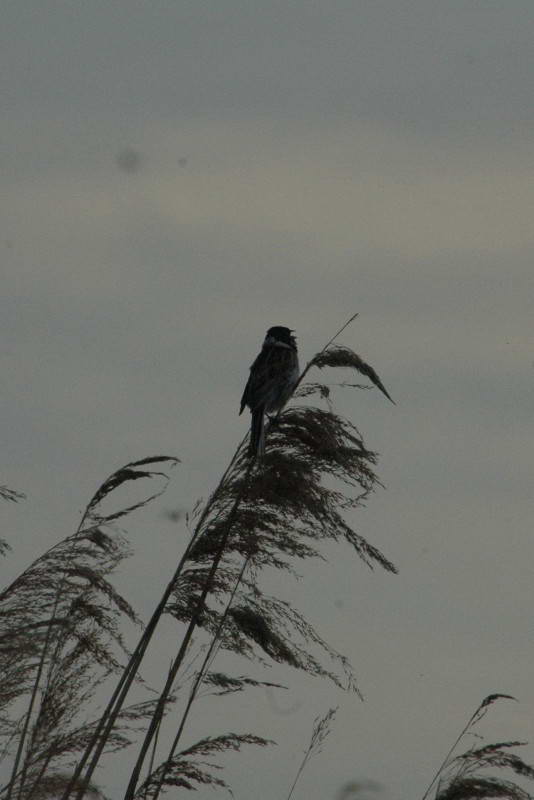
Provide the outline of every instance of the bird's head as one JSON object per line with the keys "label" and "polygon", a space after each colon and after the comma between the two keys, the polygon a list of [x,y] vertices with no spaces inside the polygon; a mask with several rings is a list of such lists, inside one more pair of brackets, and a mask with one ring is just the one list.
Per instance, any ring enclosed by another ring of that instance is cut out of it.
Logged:
{"label": "bird's head", "polygon": [[295,337],[292,336],[293,330],[283,326],[275,326],[270,328],[267,332],[265,340],[265,344],[271,344],[276,342],[280,342],[291,346],[295,346]]}

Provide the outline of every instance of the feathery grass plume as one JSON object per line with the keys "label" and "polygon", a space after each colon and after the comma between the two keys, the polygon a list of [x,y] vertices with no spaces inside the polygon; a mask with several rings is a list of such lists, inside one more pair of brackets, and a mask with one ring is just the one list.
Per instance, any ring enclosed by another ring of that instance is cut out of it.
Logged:
{"label": "feathery grass plume", "polygon": [[9,488],[4,485],[0,485],[0,496],[2,499],[14,502],[17,502],[21,499],[25,499],[26,495],[24,493],[13,490]]}
{"label": "feathery grass plume", "polygon": [[[238,497],[243,497],[234,517],[232,532],[211,588],[210,605],[203,608],[197,624],[213,632],[217,626],[225,598],[237,578],[239,558],[246,558],[253,577],[242,579],[236,597],[237,608],[232,611],[221,637],[222,646],[247,656],[253,653],[255,644],[272,657],[318,674],[320,670],[312,656],[294,645],[300,635],[310,644],[316,644],[328,651],[328,647],[289,605],[260,592],[255,577],[260,569],[269,567],[295,573],[294,559],[325,558],[318,548],[327,540],[347,542],[368,566],[379,565],[389,571],[395,572],[395,566],[347,523],[344,512],[361,505],[378,482],[373,470],[376,456],[366,448],[356,428],[330,411],[311,407],[286,410],[269,433],[269,446],[260,468],[243,480],[248,457],[241,452],[222,492],[212,506],[211,512],[188,555],[188,565],[178,580],[168,610],[180,621],[187,622],[194,612],[199,591],[205,584],[210,563],[221,544],[229,509]],[[354,493],[326,487],[324,477],[332,479]]]}
{"label": "feathery grass plume", "polygon": [[203,678],[203,685],[206,687],[214,687],[211,691],[207,689],[202,693],[203,695],[210,694],[221,696],[244,691],[247,687],[262,688],[268,688],[287,689],[287,687],[280,684],[264,681],[259,681],[247,676],[230,676],[224,673],[218,672],[207,672]]}
{"label": "feathery grass plume", "polygon": [[[0,485],[0,497],[1,499],[13,502],[17,502],[21,499],[25,499],[25,494],[14,490],[10,489],[4,485]],[[4,556],[6,553],[12,549],[8,542],[0,537],[0,556]]]}
{"label": "feathery grass plume", "polygon": [[516,783],[494,778],[466,778],[448,786],[439,796],[439,800],[487,800],[490,798],[501,798],[501,800],[532,800],[532,795],[517,785]]}
{"label": "feathery grass plume", "polygon": [[[35,789],[32,795],[32,800],[56,800],[61,794],[64,788],[70,780],[70,774],[58,772],[52,775],[44,775]],[[91,784],[87,789],[87,797],[91,800],[110,800],[95,784]]]}
{"label": "feathery grass plume", "polygon": [[205,759],[230,751],[239,751],[244,744],[253,745],[262,747],[276,744],[272,741],[252,734],[242,734],[229,733],[214,737],[206,737],[176,755],[170,764],[163,764],[151,774],[139,788],[135,795],[136,800],[151,800],[159,794],[160,772],[165,768],[165,786],[194,790],[203,785],[225,789],[231,794],[230,786],[213,772],[223,768],[218,764]]}
{"label": "feathery grass plume", "polygon": [[[453,744],[439,768],[424,795],[423,800],[430,795],[431,790],[435,787],[434,800],[471,800],[475,798],[508,798],[512,800],[530,800],[531,796],[515,780],[511,780],[509,776],[513,772],[519,779],[534,780],[534,768],[510,751],[527,743],[519,741],[496,742],[475,747],[472,743],[464,752],[454,755],[463,738],[476,736],[478,742],[483,737],[474,729],[487,713],[490,706],[500,699],[516,700],[512,696],[495,693],[487,696],[477,708]],[[498,770],[505,770],[505,777],[497,777],[491,774]]]}
{"label": "feathery grass plume", "polygon": [[[271,662],[283,663],[318,677],[327,677],[340,688],[356,690],[354,673],[346,658],[323,640],[301,614],[284,601],[260,591],[254,581],[243,577],[234,597],[235,604],[225,613],[225,607],[216,608],[212,603],[219,597],[223,603],[227,590],[227,581],[237,582],[238,573],[227,569],[215,579],[210,606],[205,609],[197,624],[213,636],[217,634],[219,647],[265,665]],[[193,590],[197,583],[201,584],[206,580],[205,569],[190,574],[185,572],[181,588],[185,592],[187,587]],[[179,602],[169,610],[179,619],[187,620],[189,604]],[[315,653],[310,652],[310,647],[315,649]]]}
{"label": "feathery grass plume", "polygon": [[534,768],[526,763],[514,753],[509,752],[509,749],[524,746],[526,742],[510,741],[494,743],[477,748],[472,748],[454,758],[449,765],[448,774],[441,777],[438,784],[435,800],[468,800],[473,797],[502,797],[520,800],[533,797],[515,781],[499,777],[493,777],[487,774],[497,770],[505,770],[509,773],[514,773],[519,778],[534,780]]}
{"label": "feathery grass plume", "polygon": [[[52,729],[48,739],[42,741],[39,750],[35,746],[33,757],[24,772],[25,787],[21,787],[20,776],[17,776],[16,788],[19,796],[27,800],[32,800],[36,797],[52,797],[56,800],[72,780],[72,771],[67,771],[73,764],[77,755],[85,749],[93,734],[96,722],[85,723],[61,727],[59,721]],[[142,730],[154,712],[156,700],[134,704],[123,709],[112,732],[106,741],[106,752],[111,754],[122,750],[129,746]],[[84,792],[92,796],[95,792],[94,783],[84,787]],[[87,707],[92,699],[92,693],[81,699],[86,704],[77,711]],[[68,698],[62,698],[63,705],[67,703]],[[2,792],[7,791],[7,786],[2,788]]]}
{"label": "feathery grass plume", "polygon": [[307,382],[303,384],[300,384],[294,393],[294,396],[303,398],[312,396],[317,394],[321,399],[325,400],[329,404],[329,408],[331,408],[330,399],[331,391],[328,385],[316,382]]}
{"label": "feathery grass plume", "polygon": [[313,360],[313,365],[319,368],[328,367],[342,367],[354,369],[369,378],[374,385],[393,403],[394,402],[374,369],[349,348],[344,346],[335,345],[329,347],[317,355]]}
{"label": "feathery grass plume", "polygon": [[312,757],[322,752],[322,748],[325,741],[331,731],[331,726],[338,709],[337,708],[332,708],[322,717],[317,717],[314,722],[311,738],[288,795],[287,800],[291,800],[290,799],[306,765]]}
{"label": "feathery grass plume", "polygon": [[[120,562],[131,553],[126,540],[115,528],[116,521],[135,509],[144,506],[164,491],[169,478],[164,472],[142,469],[150,464],[175,465],[176,459],[158,456],[131,463],[111,475],[99,488],[87,506],[75,533],[53,547],[40,557],[0,594],[0,733],[4,741],[4,757],[17,747],[10,783],[0,791],[0,797],[11,798],[15,792],[20,800],[34,795],[47,778],[62,771],[66,761],[84,748],[94,726],[78,723],[78,714],[91,699],[99,685],[113,672],[121,671],[120,657],[126,653],[121,631],[123,619],[140,622],[131,606],[114,588],[109,578]],[[127,482],[162,477],[164,487],[125,508],[105,512],[102,503],[116,489]],[[126,741],[118,734],[108,742],[112,750]],[[151,707],[137,712],[143,716],[153,713]],[[19,719],[24,702],[27,709]]]}
{"label": "feathery grass plume", "polygon": [[[335,414],[329,400],[329,391],[314,383],[309,394],[301,379],[312,366],[347,366],[347,358],[336,364],[325,356],[335,337],[305,368],[299,381],[301,395],[318,394],[326,400],[329,408],[293,407],[281,413],[268,427],[268,451],[257,464],[243,444],[239,447],[216,493],[210,498],[198,525],[182,571],[178,576],[166,609],[178,620],[189,625],[187,636],[198,626],[208,632],[217,646],[264,663],[278,661],[331,680],[347,689],[357,690],[353,670],[346,658],[331,648],[290,604],[265,594],[257,585],[257,576],[266,566],[296,574],[295,559],[325,558],[320,549],[327,540],[347,542],[370,568],[376,564],[391,572],[397,571],[392,563],[348,524],[345,513],[361,505],[379,483],[373,469],[377,456],[366,448],[357,427]],[[157,722],[148,732],[124,800],[132,800],[148,746],[157,728]],[[170,763],[194,697],[194,688],[166,763]],[[177,670],[185,652],[183,643],[173,669]],[[161,697],[173,687],[171,673]],[[371,369],[361,362],[359,366],[370,374]],[[161,777],[156,797],[164,782]]]}

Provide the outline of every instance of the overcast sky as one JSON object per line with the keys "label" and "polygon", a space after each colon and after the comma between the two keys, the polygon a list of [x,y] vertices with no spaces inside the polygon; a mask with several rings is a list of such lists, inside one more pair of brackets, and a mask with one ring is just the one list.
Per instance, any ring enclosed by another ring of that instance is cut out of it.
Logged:
{"label": "overcast sky", "polygon": [[[522,702],[493,709],[489,726],[498,739],[531,739],[526,757],[534,762],[533,490],[534,308],[534,6],[531,0],[345,0],[106,2],[11,1],[4,4],[0,29],[1,161],[2,483],[28,494],[24,504],[1,506],[4,536],[15,550],[2,564],[6,582],[41,551],[76,528],[82,507],[103,478],[126,461],[162,452],[182,458],[165,500],[130,525],[137,554],[124,585],[144,614],[148,614],[182,550],[184,531],[162,518],[165,508],[189,506],[212,488],[248,424],[236,411],[249,366],[270,324],[296,328],[303,362],[314,354],[354,311],[360,316],[341,339],[374,366],[398,404],[395,408],[376,391],[341,395],[338,406],[361,430],[369,447],[381,453],[379,473],[388,490],[375,494],[357,521],[359,531],[399,566],[399,576],[371,572],[341,549],[288,592],[324,636],[354,662],[365,704],[296,673],[283,673],[292,693],[275,698],[250,694],[251,711],[234,698],[210,719],[199,706],[194,725],[201,736],[225,731],[230,710],[233,729],[251,729],[280,741],[279,751],[237,757],[228,772],[238,799],[278,800],[286,794],[314,718],[339,703],[338,721],[322,755],[310,764],[295,798],[330,799],[347,780],[377,780],[384,800],[420,797],[434,770],[474,707],[490,692],[509,692]],[[102,776],[114,798],[120,787]]]}

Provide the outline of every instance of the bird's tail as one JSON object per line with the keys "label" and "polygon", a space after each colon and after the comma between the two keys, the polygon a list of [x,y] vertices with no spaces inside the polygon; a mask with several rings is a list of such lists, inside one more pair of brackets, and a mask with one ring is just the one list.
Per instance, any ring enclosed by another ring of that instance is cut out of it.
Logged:
{"label": "bird's tail", "polygon": [[251,432],[250,435],[249,454],[259,457],[263,457],[265,450],[264,410],[262,407],[252,412]]}

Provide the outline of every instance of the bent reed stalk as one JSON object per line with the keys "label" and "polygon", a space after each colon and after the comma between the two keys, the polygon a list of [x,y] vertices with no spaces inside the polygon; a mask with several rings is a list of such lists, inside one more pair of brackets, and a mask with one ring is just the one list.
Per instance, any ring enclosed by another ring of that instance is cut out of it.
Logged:
{"label": "bent reed stalk", "polygon": [[[237,475],[227,470],[229,495],[233,498],[233,504],[225,521],[217,528],[204,532],[203,537],[209,534],[212,540],[216,531],[215,544],[210,546],[207,542],[206,555],[212,557],[211,565],[204,582],[198,582],[198,587],[201,591],[200,598],[189,619],[189,625],[178,654],[173,664],[160,698],[157,712],[148,730],[123,800],[147,796],[142,792],[152,783],[150,797],[157,800],[169,770],[188,715],[204,676],[205,670],[214,649],[220,641],[233,599],[243,578],[245,570],[257,547],[256,537],[250,531],[255,529],[253,524],[249,526],[250,541],[240,550],[245,556],[241,570],[234,584],[229,601],[220,620],[215,622],[208,653],[196,679],[168,756],[157,771],[158,775],[154,785],[149,776],[137,794],[136,789],[145,757],[162,719],[164,709],[172,688],[173,682],[183,662],[192,633],[206,609],[205,602],[213,588],[217,572],[234,527],[240,525],[241,506],[248,501],[253,507],[258,498],[254,498],[255,485],[262,480],[269,466],[269,458],[257,462],[257,470],[249,486],[249,479],[256,461],[254,457],[246,459],[239,447],[232,462],[237,468]],[[295,387],[295,391],[312,366],[352,366],[366,374],[383,392],[387,394],[376,373],[353,353],[353,362],[329,364],[338,353],[345,351],[341,348],[328,350],[339,335],[357,315],[353,315],[306,366]],[[387,569],[394,571],[393,566],[376,551],[362,546],[360,553],[364,557],[376,558]],[[266,429],[276,438],[281,411]],[[193,561],[202,555],[202,542],[198,542],[199,553],[190,550]],[[361,542],[356,537],[351,541],[358,551]],[[235,485],[232,496],[232,481]],[[197,534],[200,529],[200,524],[196,529]],[[245,552],[251,544],[250,552]],[[299,555],[304,556],[304,548]]]}
{"label": "bent reed stalk", "polygon": [[[209,666],[220,643],[220,637],[236,594],[250,561],[251,553],[245,558],[240,572],[235,583],[223,614],[213,636],[208,650],[201,667],[198,671],[174,739],[167,757],[160,767],[155,792],[152,796],[152,800],[158,800],[166,777],[182,735],[187,719]],[[307,373],[327,349],[358,315],[354,313],[334,335],[314,358],[307,363],[294,386],[292,394],[295,393]],[[283,407],[277,413],[273,421],[276,422],[283,411]],[[242,494],[235,503],[239,504],[243,498]],[[254,464],[255,456],[251,459],[250,468]],[[125,800],[130,800],[131,795],[125,794]],[[243,443],[242,442],[234,457],[236,458]],[[268,436],[269,428],[274,422],[270,422],[266,432]],[[172,685],[172,680],[166,693],[168,694]]]}

